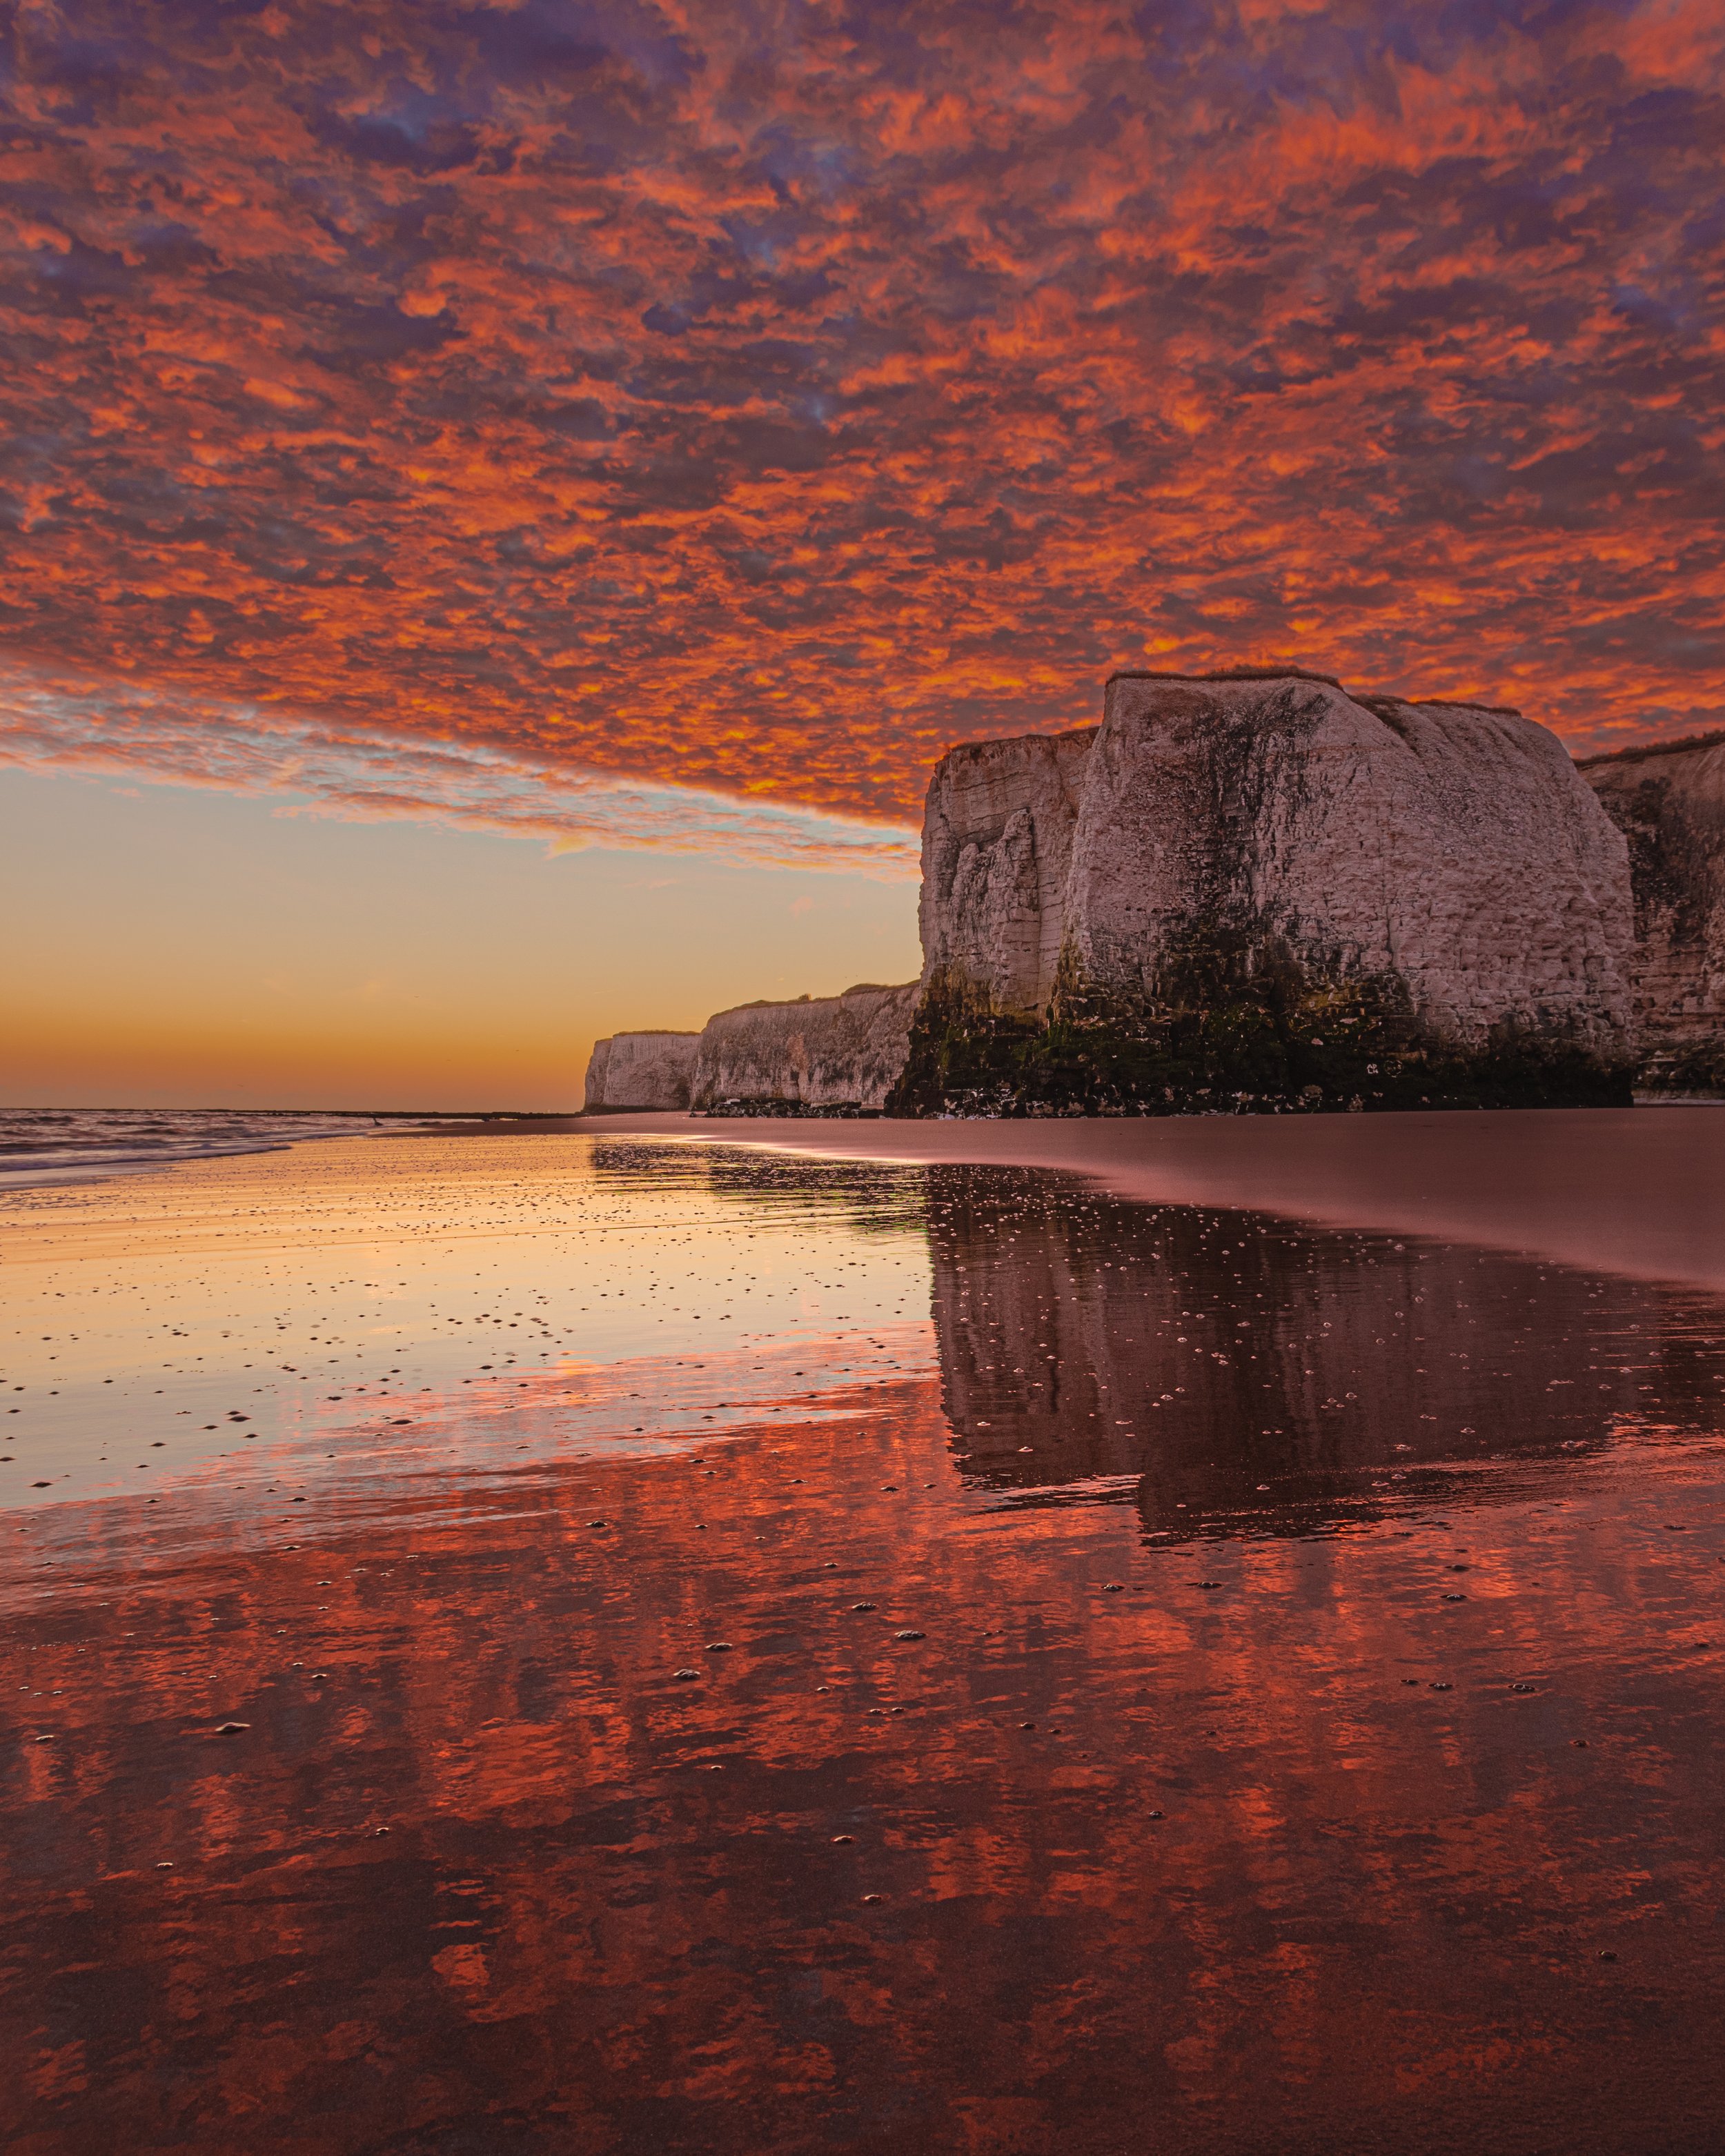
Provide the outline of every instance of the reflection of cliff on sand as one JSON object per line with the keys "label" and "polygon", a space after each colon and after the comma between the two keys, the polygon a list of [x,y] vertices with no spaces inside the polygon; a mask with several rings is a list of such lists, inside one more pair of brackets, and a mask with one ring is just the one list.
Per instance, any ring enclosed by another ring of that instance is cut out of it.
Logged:
{"label": "reflection of cliff on sand", "polygon": [[1099,1476],[1141,1476],[1140,1507],[1154,1527],[1196,1532],[1208,1516],[1261,1510],[1268,1528],[1294,1503],[1352,1499],[1422,1465],[1597,1445],[1635,1429],[1656,1372],[1663,1430],[1711,1430],[1717,1415],[1717,1378],[1704,1351],[1719,1335],[1722,1312],[1709,1299],[1614,1281],[1499,1252],[1297,1225],[1245,1212],[1132,1205],[1034,1173],[957,1168],[932,1170],[930,1199],[935,1314],[945,1407],[973,1473],[1026,1491]]}
{"label": "reflection of cliff on sand", "polygon": [[595,1177],[619,1187],[665,1190],[680,1183],[747,1211],[794,1216],[848,1229],[915,1228],[922,1219],[925,1170],[915,1164],[828,1159],[704,1139],[698,1147],[669,1146],[619,1138],[596,1142],[591,1158]]}

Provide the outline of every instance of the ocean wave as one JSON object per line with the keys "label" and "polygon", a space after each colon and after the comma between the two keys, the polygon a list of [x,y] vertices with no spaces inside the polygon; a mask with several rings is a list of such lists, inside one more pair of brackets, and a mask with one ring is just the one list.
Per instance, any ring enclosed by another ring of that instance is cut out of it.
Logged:
{"label": "ocean wave", "polygon": [[304,1140],[367,1134],[383,1129],[421,1127],[434,1118],[308,1111],[0,1110],[0,1190],[137,1173],[191,1160],[279,1150]]}

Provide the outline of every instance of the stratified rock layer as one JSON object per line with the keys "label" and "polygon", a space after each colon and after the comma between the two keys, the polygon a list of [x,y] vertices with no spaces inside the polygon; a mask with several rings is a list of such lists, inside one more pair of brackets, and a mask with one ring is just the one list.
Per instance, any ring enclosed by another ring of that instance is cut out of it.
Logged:
{"label": "stratified rock layer", "polygon": [[1626,963],[1633,932],[1627,847],[1556,737],[1516,713],[1488,707],[1355,699],[1327,679],[1283,675],[1189,679],[1122,675],[1111,681],[1099,730],[961,749],[943,760],[931,784],[924,847],[925,994],[900,1106],[1406,1106],[1423,1101],[1588,1098],[1628,1056]]}
{"label": "stratified rock layer", "polygon": [[836,997],[751,1004],[715,1014],[701,1034],[690,1096],[696,1111],[767,1113],[793,1110],[878,1111],[904,1066],[919,983],[894,987],[859,985]]}
{"label": "stratified rock layer", "polygon": [[693,1032],[643,1031],[619,1034],[596,1041],[586,1074],[584,1111],[686,1111],[690,1106],[691,1082],[701,1034]]}
{"label": "stratified rock layer", "polygon": [[1636,934],[1629,967],[1634,1032],[1641,1060],[1640,1083],[1652,1090],[1725,1091],[1725,733],[1686,743],[1630,751],[1585,762],[1580,770],[1629,842]]}

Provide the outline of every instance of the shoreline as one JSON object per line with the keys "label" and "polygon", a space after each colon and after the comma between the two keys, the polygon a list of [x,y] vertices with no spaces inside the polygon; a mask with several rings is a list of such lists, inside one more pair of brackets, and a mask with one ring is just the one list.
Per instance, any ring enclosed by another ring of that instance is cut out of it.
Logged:
{"label": "shoreline", "polygon": [[657,1111],[527,1119],[493,1131],[435,1125],[426,1135],[559,1134],[650,1138],[860,1160],[1042,1168],[1080,1174],[1137,1202],[1214,1206],[1523,1252],[1585,1269],[1725,1291],[1725,1117],[1710,1103],[1630,1108],[1393,1111],[1364,1116],[1029,1119],[1009,1122],[771,1117],[756,1122]]}

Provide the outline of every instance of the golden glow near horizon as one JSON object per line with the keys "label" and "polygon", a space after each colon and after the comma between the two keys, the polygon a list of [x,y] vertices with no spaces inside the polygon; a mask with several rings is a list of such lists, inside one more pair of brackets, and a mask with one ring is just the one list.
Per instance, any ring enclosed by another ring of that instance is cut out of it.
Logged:
{"label": "golden glow near horizon", "polygon": [[5,1010],[0,1102],[13,1104],[578,1108],[593,1035],[634,1026],[698,1027],[714,1009],[759,996],[837,991],[861,978],[906,979],[917,970],[914,885],[860,876],[720,865],[696,858],[594,852],[555,857],[521,840],[400,823],[381,827],[273,817],[261,803],[209,793],[151,788],[130,797],[85,779],[0,773],[0,904],[14,931],[0,948],[0,1004]]}

